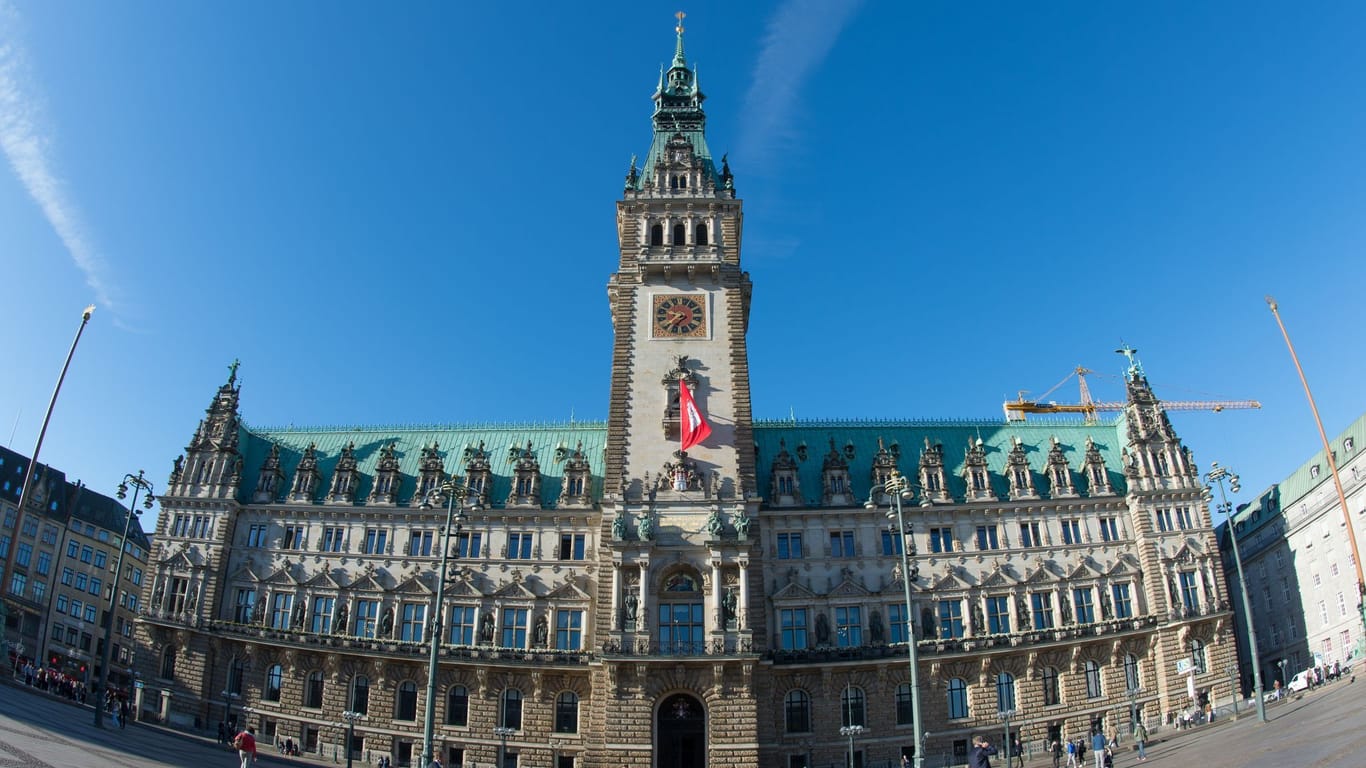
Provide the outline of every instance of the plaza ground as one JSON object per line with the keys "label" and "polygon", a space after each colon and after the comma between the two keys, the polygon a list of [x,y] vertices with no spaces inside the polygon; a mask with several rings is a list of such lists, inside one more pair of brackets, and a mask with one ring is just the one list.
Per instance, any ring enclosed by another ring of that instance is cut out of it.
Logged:
{"label": "plaza ground", "polygon": [[[1366,681],[1338,682],[1267,707],[1269,723],[1258,723],[1254,710],[1244,710],[1236,721],[1228,717],[1211,725],[1180,731],[1165,729],[1153,734],[1144,768],[1174,768],[1178,766],[1258,768],[1339,768],[1366,764]],[[236,754],[215,743],[212,734],[194,734],[148,724],[132,723],[123,731],[109,718],[103,731],[94,727],[92,710],[6,680],[0,684],[0,768],[68,768],[72,766],[110,766],[120,768],[206,768],[236,766]],[[261,753],[260,765],[295,766],[339,765],[331,759],[283,758],[266,746]],[[1115,762],[1116,768],[1141,765],[1127,742]],[[1028,768],[1048,768],[1052,758],[1040,756],[1027,763]],[[998,758],[992,764],[1003,767],[1005,760]]]}

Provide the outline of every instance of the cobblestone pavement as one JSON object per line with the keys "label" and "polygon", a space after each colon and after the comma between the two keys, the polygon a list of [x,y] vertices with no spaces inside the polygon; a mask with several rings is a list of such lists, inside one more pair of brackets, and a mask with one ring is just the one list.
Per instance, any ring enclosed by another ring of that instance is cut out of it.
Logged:
{"label": "cobblestone pavement", "polygon": [[[1157,732],[1148,750],[1149,760],[1140,764],[1127,741],[1115,762],[1115,768],[1186,768],[1354,768],[1366,765],[1366,681],[1359,684],[1343,681],[1267,707],[1268,723],[1258,723],[1254,710],[1244,710],[1237,720],[1229,718],[1190,730]],[[92,766],[124,768],[236,768],[236,753],[214,743],[213,738],[134,722],[121,731],[107,719],[104,731],[93,727],[93,711],[27,688],[0,682],[0,768],[67,768]],[[331,760],[285,759],[266,750],[261,755],[262,766],[306,766],[335,765]],[[1052,759],[1039,756],[1028,763],[1028,768],[1049,768]]]}

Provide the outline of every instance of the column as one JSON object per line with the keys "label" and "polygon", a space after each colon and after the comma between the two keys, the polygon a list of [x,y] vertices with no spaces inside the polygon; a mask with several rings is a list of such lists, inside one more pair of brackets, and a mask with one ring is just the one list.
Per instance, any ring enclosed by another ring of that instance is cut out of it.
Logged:
{"label": "column", "polygon": [[613,562],[611,594],[611,631],[618,631],[623,627],[621,607],[622,597],[622,563]]}
{"label": "column", "polygon": [[748,609],[748,586],[747,573],[748,563],[745,559],[738,562],[739,574],[739,594],[737,602],[737,628],[741,631],[748,631],[747,615]]}
{"label": "column", "polygon": [[725,628],[725,622],[722,604],[722,595],[724,588],[722,581],[722,571],[717,558],[712,558],[710,562],[711,570],[712,593],[710,602],[712,609],[711,613],[714,622],[713,631],[722,632]]}
{"label": "column", "polygon": [[648,565],[648,560],[638,564],[639,575],[638,580],[638,598],[637,631],[649,633],[649,618],[652,607],[648,600],[648,593],[646,588]]}

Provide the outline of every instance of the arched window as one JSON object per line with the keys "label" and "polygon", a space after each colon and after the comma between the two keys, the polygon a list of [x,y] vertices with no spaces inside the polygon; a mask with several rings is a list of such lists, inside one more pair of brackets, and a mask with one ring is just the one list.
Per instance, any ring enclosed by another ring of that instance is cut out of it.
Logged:
{"label": "arched window", "polygon": [[280,702],[282,683],[282,665],[276,664],[271,666],[267,669],[262,694],[263,700],[274,702]]}
{"label": "arched window", "polygon": [[1138,659],[1132,654],[1126,654],[1124,662],[1124,668],[1126,688],[1127,692],[1137,691],[1140,686],[1140,672]]}
{"label": "arched window", "polygon": [[650,232],[650,245],[655,246],[663,245],[663,225],[657,223],[652,226]]}
{"label": "arched window", "polygon": [[320,671],[314,671],[309,674],[307,681],[303,706],[307,708],[321,709],[323,701],[323,673]]}
{"label": "arched window", "polygon": [[350,711],[362,714],[368,714],[369,688],[368,678],[364,676],[356,676],[352,681],[350,696]]}
{"label": "arched window", "polygon": [[555,719],[555,724],[554,728],[556,733],[578,733],[579,696],[571,691],[566,691],[559,694],[556,700]]}
{"label": "arched window", "polygon": [[501,700],[500,725],[507,728],[520,729],[522,725],[522,694],[519,689],[509,688],[504,691]]}
{"label": "arched window", "polygon": [[695,241],[697,245],[708,245],[708,229],[706,223],[699,223],[696,229],[695,236]]}
{"label": "arched window", "polygon": [[1010,673],[1000,672],[996,677],[997,710],[1002,713],[1015,710],[1015,679]]}
{"label": "arched window", "polygon": [[847,686],[842,695],[841,707],[842,725],[847,726],[866,726],[866,712],[864,692],[859,688]]}
{"label": "arched window", "polygon": [[1043,696],[1045,706],[1051,706],[1060,704],[1059,680],[1057,669],[1050,667],[1046,667],[1042,673]]}
{"label": "arched window", "polygon": [[417,685],[411,681],[405,681],[399,686],[395,701],[394,714],[394,720],[411,721],[416,720],[417,695]]}
{"label": "arched window", "polygon": [[684,245],[686,242],[686,227],[681,223],[674,224],[673,230],[672,245]]}
{"label": "arched window", "polygon": [[1207,662],[1204,643],[1201,640],[1195,639],[1190,640],[1190,654],[1191,662],[1197,674],[1205,674],[1207,671]]}
{"label": "arched window", "polygon": [[914,710],[911,685],[903,683],[897,686],[895,694],[896,725],[909,725],[913,723],[914,717]]}
{"label": "arched window", "polygon": [[448,688],[445,724],[456,726],[468,726],[468,719],[469,697],[467,688],[462,685],[455,685]]}
{"label": "arched window", "polygon": [[1087,660],[1084,664],[1087,697],[1093,699],[1102,697],[1101,674],[1099,665],[1094,661]]}
{"label": "arched window", "polygon": [[176,652],[174,646],[168,644],[163,651],[161,656],[160,675],[161,679],[174,679],[175,675],[176,657]]}
{"label": "arched window", "polygon": [[961,719],[969,716],[967,689],[966,682],[961,678],[952,678],[949,682],[947,687],[948,707],[948,718],[953,719]]}
{"label": "arched window", "polygon": [[784,708],[785,732],[790,733],[809,733],[811,729],[811,697],[804,691],[799,689],[790,691],[785,695]]}

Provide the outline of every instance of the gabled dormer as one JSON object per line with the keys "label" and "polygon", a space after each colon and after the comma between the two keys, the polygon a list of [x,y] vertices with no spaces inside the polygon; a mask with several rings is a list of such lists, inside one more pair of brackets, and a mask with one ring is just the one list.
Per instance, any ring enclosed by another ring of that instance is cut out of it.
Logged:
{"label": "gabled dormer", "polygon": [[1083,470],[1088,483],[1088,496],[1092,497],[1114,495],[1114,491],[1109,480],[1108,471],[1103,457],[1092,439],[1088,436],[1086,442],[1086,450],[1083,465]]}
{"label": "gabled dormer", "polygon": [[396,443],[391,442],[382,449],[376,468],[374,484],[367,502],[372,505],[396,505],[402,479],[396,454]]}
{"label": "gabled dormer", "polygon": [[236,383],[236,373],[239,363],[235,361],[230,366],[230,378],[217,391],[186,451],[184,463],[178,463],[172,478],[170,493],[176,495],[216,498],[229,498],[235,496],[240,485],[242,461],[238,448],[240,424],[238,409],[240,388]]}
{"label": "gabled dormer", "polygon": [[1009,487],[1009,499],[1014,500],[1027,500],[1038,499],[1039,495],[1034,485],[1033,477],[1023,442],[1016,436],[1012,441],[1012,447],[1007,456],[1005,469]]}
{"label": "gabled dormer", "polygon": [[898,450],[895,454],[885,446],[883,440],[879,436],[878,441],[878,449],[874,454],[870,471],[870,498],[874,499],[877,504],[890,504],[890,498],[884,490],[888,481],[898,474],[897,459]]}
{"label": "gabled dormer", "polygon": [[258,479],[255,492],[253,496],[253,503],[267,503],[275,500],[279,493],[280,485],[284,479],[284,474],[280,465],[280,450],[278,444],[272,442],[270,451],[263,462],[258,474]]}
{"label": "gabled dormer", "polygon": [[1072,471],[1058,439],[1054,436],[1050,438],[1051,444],[1050,450],[1046,460],[1046,474],[1048,479],[1050,497],[1054,499],[1076,498],[1078,494],[1073,481]]}
{"label": "gabled dormer", "polygon": [[966,486],[965,501],[996,501],[997,499],[992,489],[990,474],[987,463],[985,446],[980,437],[971,442],[965,452],[964,467],[962,477]]}
{"label": "gabled dormer", "polygon": [[418,506],[427,498],[428,494],[437,488],[445,478],[444,462],[439,451],[439,444],[436,440],[431,445],[423,448],[419,466],[417,488],[412,500],[413,506]]}
{"label": "gabled dormer", "polygon": [[787,451],[784,440],[780,440],[780,449],[771,466],[771,478],[769,495],[772,506],[799,506],[803,504],[799,475],[799,465],[792,455]]}
{"label": "gabled dormer", "polygon": [[583,453],[582,442],[579,442],[565,460],[560,494],[557,503],[557,507],[586,507],[592,505],[593,482],[590,465]]}
{"label": "gabled dormer", "polygon": [[342,450],[333,474],[330,488],[326,500],[330,504],[349,504],[354,502],[356,490],[359,486],[360,476],[357,467],[358,463],[355,457],[354,442],[350,442]]}
{"label": "gabled dormer", "polygon": [[464,456],[466,475],[465,487],[471,500],[477,499],[480,506],[489,507],[489,496],[493,483],[493,474],[491,468],[491,462],[482,440],[476,448],[465,448]]}
{"label": "gabled dormer", "polygon": [[291,503],[313,503],[321,478],[319,470],[315,444],[310,442],[295,472],[291,488],[286,500]]}
{"label": "gabled dormer", "polygon": [[856,503],[849,474],[848,463],[835,444],[835,440],[830,438],[830,450],[823,460],[822,473],[822,484],[823,488],[822,501],[824,506],[851,506]]}
{"label": "gabled dormer", "polygon": [[525,447],[519,450],[514,464],[511,490],[506,503],[508,507],[540,507],[541,473],[539,463],[532,450],[532,445],[529,441]]}
{"label": "gabled dormer", "polygon": [[931,503],[950,503],[952,500],[947,488],[943,445],[938,443],[932,444],[926,436],[918,468],[922,499]]}

